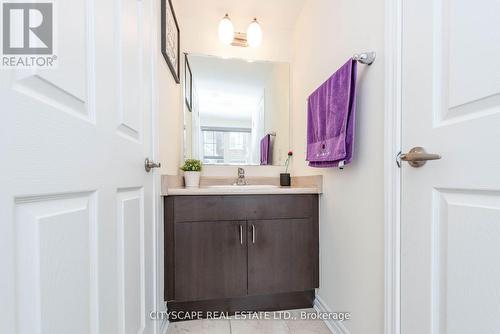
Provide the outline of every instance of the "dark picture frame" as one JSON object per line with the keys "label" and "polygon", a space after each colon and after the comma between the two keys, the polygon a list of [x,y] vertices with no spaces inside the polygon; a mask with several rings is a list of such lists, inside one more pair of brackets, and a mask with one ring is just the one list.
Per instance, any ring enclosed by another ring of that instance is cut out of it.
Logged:
{"label": "dark picture frame", "polygon": [[190,112],[192,112],[193,94],[192,72],[191,69],[188,58],[188,54],[186,52],[185,57],[185,69],[184,76],[185,102],[187,107]]}
{"label": "dark picture frame", "polygon": [[180,84],[180,31],[174,9],[171,0],[166,0],[161,0],[161,51],[163,56],[169,67],[176,84]]}

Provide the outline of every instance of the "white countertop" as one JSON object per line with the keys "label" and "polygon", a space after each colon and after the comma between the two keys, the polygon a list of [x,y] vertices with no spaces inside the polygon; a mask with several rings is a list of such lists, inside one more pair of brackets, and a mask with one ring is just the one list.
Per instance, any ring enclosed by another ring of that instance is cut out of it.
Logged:
{"label": "white countertop", "polygon": [[315,187],[272,187],[274,188],[268,187],[259,188],[240,186],[214,187],[207,186],[209,187],[191,188],[170,188],[167,195],[171,196],[188,195],[244,195],[267,194],[319,194],[320,190]]}
{"label": "white countertop", "polygon": [[170,176],[164,175],[162,182],[162,196],[169,196],[222,195],[249,195],[282,194],[322,194],[322,176],[302,177],[292,177],[292,187],[279,187],[279,178],[248,178],[250,184],[245,186],[240,186],[232,185],[234,178],[219,178],[207,177],[203,179],[199,188],[184,188],[182,176]]}

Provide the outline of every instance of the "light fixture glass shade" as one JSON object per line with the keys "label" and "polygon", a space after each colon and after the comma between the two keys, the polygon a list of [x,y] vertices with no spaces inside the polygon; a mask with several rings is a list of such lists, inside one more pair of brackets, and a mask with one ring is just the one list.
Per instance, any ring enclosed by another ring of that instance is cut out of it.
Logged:
{"label": "light fixture glass shade", "polygon": [[232,23],[227,13],[224,18],[220,21],[218,31],[219,38],[222,43],[228,45],[230,45],[234,38],[234,28]]}
{"label": "light fixture glass shade", "polygon": [[259,24],[255,18],[250,24],[248,27],[247,32],[247,37],[248,43],[250,47],[259,47],[262,42],[262,30]]}

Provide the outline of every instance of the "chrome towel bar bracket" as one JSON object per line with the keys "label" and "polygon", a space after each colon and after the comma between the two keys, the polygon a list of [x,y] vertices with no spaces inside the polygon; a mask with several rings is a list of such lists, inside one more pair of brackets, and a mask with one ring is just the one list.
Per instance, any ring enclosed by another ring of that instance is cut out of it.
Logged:
{"label": "chrome towel bar bracket", "polygon": [[368,65],[372,65],[376,58],[376,52],[364,52],[366,53],[355,54],[352,58],[360,63]]}

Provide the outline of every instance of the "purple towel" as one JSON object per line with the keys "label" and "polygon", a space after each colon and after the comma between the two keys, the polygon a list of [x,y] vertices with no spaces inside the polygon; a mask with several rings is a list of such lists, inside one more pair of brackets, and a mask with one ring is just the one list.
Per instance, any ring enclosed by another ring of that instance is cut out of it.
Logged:
{"label": "purple towel", "polygon": [[261,141],[260,144],[260,164],[263,165],[267,165],[271,164],[270,157],[270,152],[271,144],[270,139],[271,141],[271,137],[268,133],[268,135],[264,136]]}
{"label": "purple towel", "polygon": [[307,155],[306,159],[311,167],[335,167],[350,163],[352,159],[354,136],[355,113],[356,105],[355,99],[356,93],[357,61],[351,59],[344,65],[314,92],[308,98]]}

